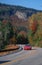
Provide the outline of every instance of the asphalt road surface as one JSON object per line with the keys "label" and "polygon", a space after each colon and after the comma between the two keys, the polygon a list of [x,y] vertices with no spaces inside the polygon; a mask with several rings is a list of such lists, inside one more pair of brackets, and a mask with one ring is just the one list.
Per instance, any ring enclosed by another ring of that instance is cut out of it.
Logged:
{"label": "asphalt road surface", "polygon": [[27,51],[29,50],[23,50],[17,53],[15,53],[8,55],[0,57],[0,65],[42,65],[42,48],[32,48],[34,49]]}

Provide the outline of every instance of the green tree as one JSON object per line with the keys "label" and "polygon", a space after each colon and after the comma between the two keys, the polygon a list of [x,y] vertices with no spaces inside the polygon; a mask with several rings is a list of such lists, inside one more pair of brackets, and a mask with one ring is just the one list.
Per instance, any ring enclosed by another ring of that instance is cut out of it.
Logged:
{"label": "green tree", "polygon": [[5,28],[4,33],[4,39],[7,43],[11,37],[12,38],[14,34],[13,29],[13,28],[10,22],[6,22],[8,23],[6,24],[4,30]]}
{"label": "green tree", "polygon": [[0,50],[2,48],[3,44],[3,25],[1,20],[0,22]]}

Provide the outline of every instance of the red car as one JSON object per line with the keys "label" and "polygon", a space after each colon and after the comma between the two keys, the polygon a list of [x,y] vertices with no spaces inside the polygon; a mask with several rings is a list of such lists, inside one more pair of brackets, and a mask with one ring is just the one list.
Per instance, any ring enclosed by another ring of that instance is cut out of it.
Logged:
{"label": "red car", "polygon": [[31,50],[32,49],[31,45],[27,44],[29,45],[25,45],[24,48],[24,50]]}

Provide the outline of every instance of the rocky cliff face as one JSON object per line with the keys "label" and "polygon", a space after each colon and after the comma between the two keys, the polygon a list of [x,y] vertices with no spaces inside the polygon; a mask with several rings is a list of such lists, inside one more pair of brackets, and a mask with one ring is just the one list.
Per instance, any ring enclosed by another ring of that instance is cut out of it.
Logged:
{"label": "rocky cliff face", "polygon": [[15,14],[19,19],[22,19],[27,20],[27,14],[24,12],[17,11]]}

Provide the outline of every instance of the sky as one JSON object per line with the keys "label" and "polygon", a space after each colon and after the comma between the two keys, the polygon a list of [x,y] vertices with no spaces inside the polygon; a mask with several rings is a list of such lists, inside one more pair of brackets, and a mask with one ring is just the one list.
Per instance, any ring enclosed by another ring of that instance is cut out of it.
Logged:
{"label": "sky", "polygon": [[38,10],[42,10],[42,0],[0,0],[0,3],[8,4],[12,5],[16,5],[23,6],[29,8],[33,8]]}

